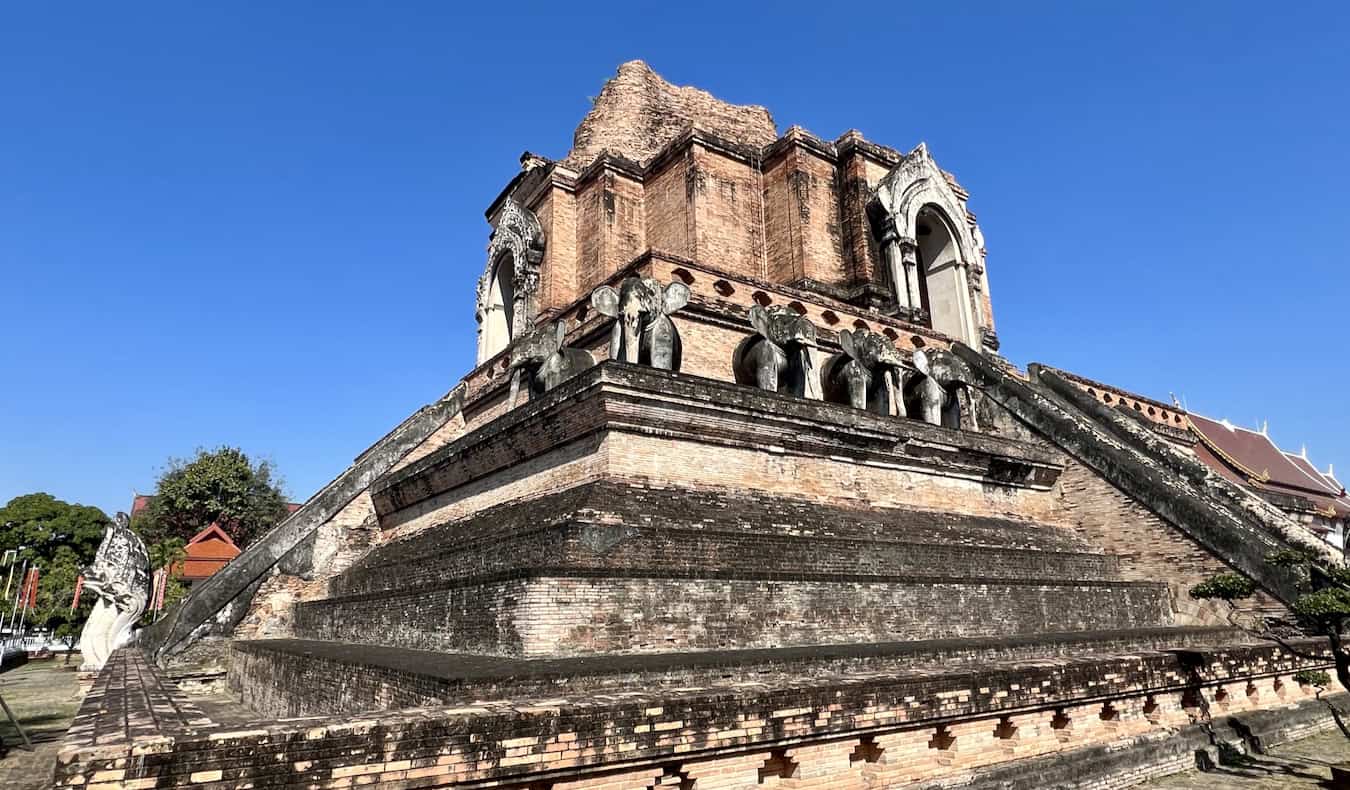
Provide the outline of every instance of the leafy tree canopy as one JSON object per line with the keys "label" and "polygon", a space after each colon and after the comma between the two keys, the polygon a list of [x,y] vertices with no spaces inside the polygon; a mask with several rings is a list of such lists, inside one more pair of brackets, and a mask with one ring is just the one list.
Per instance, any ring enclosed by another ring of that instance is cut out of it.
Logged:
{"label": "leafy tree canopy", "polygon": [[16,497],[0,509],[0,551],[16,550],[24,546],[18,555],[20,565],[25,559],[45,570],[63,547],[70,552],[78,568],[92,562],[105,529],[111,520],[104,512],[95,507],[66,503],[46,493],[35,493]]}
{"label": "leafy tree canopy", "polygon": [[38,596],[33,606],[23,619],[29,627],[65,628],[77,632],[92,607],[94,595],[85,595],[78,608],[72,611],[71,606],[77,579],[83,568],[91,563],[110,519],[98,508],[67,503],[43,492],[15,497],[0,510],[0,550],[17,550],[16,558],[12,566],[0,566],[0,586],[9,581],[9,593],[5,608],[6,613],[12,613],[12,605],[21,583],[25,561],[39,572]]}
{"label": "leafy tree canopy", "polygon": [[[1266,564],[1289,573],[1299,592],[1289,607],[1294,617],[1294,624],[1305,633],[1325,637],[1339,685],[1350,690],[1350,645],[1346,641],[1346,626],[1350,621],[1350,566],[1322,561],[1308,553],[1294,550],[1281,550],[1266,556]],[[1192,598],[1227,601],[1230,608],[1229,621],[1252,635],[1278,643],[1287,652],[1307,660],[1324,661],[1326,656],[1315,654],[1292,644],[1275,621],[1263,617],[1243,625],[1236,620],[1236,602],[1256,594],[1257,586],[1252,580],[1236,573],[1223,573],[1211,577],[1189,589]],[[1294,676],[1297,681],[1317,687],[1320,699],[1322,690],[1330,686],[1330,676],[1322,669],[1304,669]],[[1329,700],[1324,699],[1339,729],[1346,738],[1350,738],[1350,717]]]}
{"label": "leafy tree canopy", "polygon": [[166,541],[177,539],[185,542],[207,526],[217,523],[241,549],[287,516],[286,500],[270,463],[266,461],[254,462],[238,448],[221,447],[210,451],[199,449],[193,459],[171,459],[146,510],[138,516],[133,526],[151,548]]}
{"label": "leafy tree canopy", "polygon": [[44,627],[53,631],[66,627],[67,631],[74,631],[83,624],[92,609],[96,597],[92,592],[82,595],[78,608],[71,608],[76,581],[84,566],[70,546],[60,546],[41,573],[36,602],[26,621],[34,627]]}

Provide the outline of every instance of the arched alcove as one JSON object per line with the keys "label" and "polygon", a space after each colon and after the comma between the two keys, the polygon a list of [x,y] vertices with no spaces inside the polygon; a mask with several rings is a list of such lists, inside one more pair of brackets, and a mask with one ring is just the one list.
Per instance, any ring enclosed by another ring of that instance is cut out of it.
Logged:
{"label": "arched alcove", "polygon": [[929,314],[932,327],[952,337],[963,339],[967,337],[964,319],[964,307],[969,298],[965,282],[960,275],[961,253],[950,220],[941,208],[932,203],[920,208],[914,223],[919,271],[919,288],[923,309]]}
{"label": "arched alcove", "polygon": [[483,363],[509,346],[513,338],[531,332],[539,307],[540,266],[544,250],[544,240],[541,226],[533,213],[508,196],[498,213],[488,249],[488,264],[478,282],[476,313],[478,324],[478,363]]}
{"label": "arched alcove", "polygon": [[867,213],[886,264],[885,276],[894,293],[900,315],[922,315],[934,329],[974,347],[980,346],[980,331],[988,319],[976,305],[977,297],[968,272],[977,264],[982,264],[983,246],[974,240],[979,230],[965,209],[964,194],[957,191],[952,180],[935,163],[922,144],[905,157],[878,183]]}
{"label": "arched alcove", "polygon": [[513,336],[515,301],[513,276],[515,267],[508,251],[498,256],[493,265],[483,311],[479,357],[480,361],[488,359],[507,347]]}

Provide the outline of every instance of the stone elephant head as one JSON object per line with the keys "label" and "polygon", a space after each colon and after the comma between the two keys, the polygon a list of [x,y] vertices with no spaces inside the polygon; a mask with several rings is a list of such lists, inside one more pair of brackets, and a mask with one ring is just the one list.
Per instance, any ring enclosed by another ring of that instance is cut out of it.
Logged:
{"label": "stone elephant head", "polygon": [[617,289],[608,285],[597,288],[592,295],[592,306],[602,314],[616,319],[611,335],[610,358],[636,364],[645,364],[659,369],[679,371],[681,347],[678,331],[669,316],[687,304],[690,294],[688,286],[677,282],[663,286],[653,278],[628,277],[623,280]]}
{"label": "stone elephant head", "polygon": [[560,320],[519,340],[512,348],[509,366],[512,373],[509,405],[515,407],[522,382],[527,384],[531,395],[543,394],[581,371],[594,365],[594,357],[584,349],[564,348],[563,343],[567,330],[566,321]]}
{"label": "stone elephant head", "polygon": [[863,329],[854,331],[842,330],[838,337],[844,353],[832,360],[825,379],[831,400],[842,402],[846,401],[855,408],[869,410],[882,415],[907,415],[901,393],[905,364],[903,357],[892,341],[883,335]]}
{"label": "stone elephant head", "polygon": [[817,346],[816,329],[809,319],[784,306],[765,307],[757,305],[749,310],[750,323],[757,333],[739,343],[733,357],[733,368],[738,383],[754,385],[763,390],[773,392],[783,391],[801,397],[821,399],[821,389],[813,355]]}
{"label": "stone elephant head", "polygon": [[952,428],[960,428],[962,419],[959,391],[971,380],[970,370],[959,359],[947,352],[939,350],[916,350],[913,356],[913,364],[917,372],[906,385],[906,392],[914,395],[918,401],[920,416],[926,423]]}

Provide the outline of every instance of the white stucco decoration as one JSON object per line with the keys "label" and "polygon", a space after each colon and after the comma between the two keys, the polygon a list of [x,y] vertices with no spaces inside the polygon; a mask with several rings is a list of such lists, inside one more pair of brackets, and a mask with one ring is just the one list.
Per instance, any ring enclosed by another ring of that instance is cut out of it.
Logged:
{"label": "white stucco decoration", "polygon": [[488,248],[487,263],[477,287],[476,317],[479,327],[477,360],[480,364],[505,348],[513,338],[522,336],[533,329],[533,321],[538,308],[538,294],[544,239],[542,228],[535,214],[511,197],[507,197],[499,210]]}
{"label": "white stucco decoration", "polygon": [[143,542],[129,527],[129,519],[125,513],[118,513],[113,523],[107,527],[93,562],[84,572],[86,592],[97,596],[97,601],[81,634],[80,644],[83,657],[82,670],[100,670],[114,651],[131,641],[134,626],[145,610],[149,596],[149,557]]}
{"label": "white stucco decoration", "polygon": [[[965,209],[964,201],[953,188],[924,145],[920,144],[884,176],[875,188],[874,199],[892,224],[906,263],[910,262],[910,251],[922,243],[919,232],[921,213],[940,223],[951,244],[940,260],[923,261],[928,270],[926,288],[934,302],[931,321],[934,328],[974,347],[980,347],[980,328],[968,270],[973,265],[982,263],[983,237],[975,238],[978,231]],[[891,283],[904,307],[906,291],[913,292],[918,288],[915,282],[906,283],[904,278],[916,276],[914,268],[907,265],[904,270],[890,272]]]}

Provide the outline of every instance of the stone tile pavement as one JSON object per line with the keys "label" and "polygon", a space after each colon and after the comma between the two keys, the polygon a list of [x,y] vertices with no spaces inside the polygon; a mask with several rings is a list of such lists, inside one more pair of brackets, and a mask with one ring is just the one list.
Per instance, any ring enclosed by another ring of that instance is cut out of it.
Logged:
{"label": "stone tile pavement", "polygon": [[1281,790],[1287,788],[1329,788],[1330,763],[1350,760],[1350,742],[1339,731],[1333,730],[1313,737],[1276,747],[1267,755],[1251,755],[1243,765],[1221,767],[1211,772],[1192,771],[1155,780],[1142,786],[1141,790]]}
{"label": "stone tile pavement", "polygon": [[29,752],[21,748],[22,740],[0,712],[0,788],[7,790],[39,790],[50,785],[56,758],[63,735],[71,723],[81,701],[76,670],[81,658],[73,656],[68,667],[61,658],[32,662],[15,670],[0,675],[0,693],[18,718],[34,744],[35,751]]}

